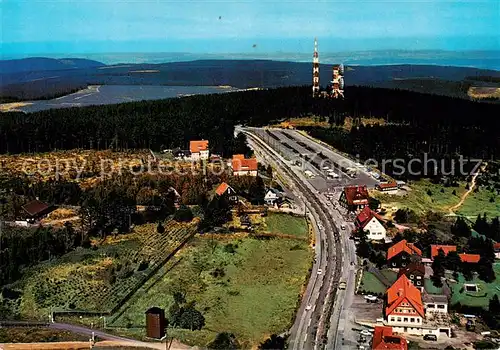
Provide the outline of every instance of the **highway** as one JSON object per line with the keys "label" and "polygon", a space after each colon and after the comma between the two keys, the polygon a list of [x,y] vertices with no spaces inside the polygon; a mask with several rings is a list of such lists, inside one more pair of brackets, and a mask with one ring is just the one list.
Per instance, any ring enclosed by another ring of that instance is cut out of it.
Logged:
{"label": "highway", "polygon": [[[313,217],[313,221],[317,228],[318,236],[316,248],[316,259],[308,285],[294,323],[290,331],[289,344],[291,349],[323,349],[327,344],[327,333],[332,312],[338,283],[341,275],[342,261],[342,248],[339,229],[342,222],[338,222],[338,217],[332,216],[332,210],[326,202],[326,198],[322,195],[307,181],[303,177],[302,173],[294,169],[289,162],[259,137],[262,129],[246,128],[242,130],[247,136],[249,144],[255,151],[257,155],[273,165],[278,172],[286,179],[291,190],[295,193],[297,197],[302,199]],[[336,331],[333,336],[337,337]]]}

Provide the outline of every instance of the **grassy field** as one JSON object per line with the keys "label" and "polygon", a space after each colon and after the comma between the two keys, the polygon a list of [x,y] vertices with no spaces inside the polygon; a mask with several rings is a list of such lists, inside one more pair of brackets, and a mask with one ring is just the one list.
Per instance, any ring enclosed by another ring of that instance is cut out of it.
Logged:
{"label": "grassy field", "polygon": [[[487,309],[490,298],[495,294],[500,295],[500,274],[500,263],[494,264],[494,269],[496,276],[496,280],[491,283],[486,283],[476,277],[471,281],[465,281],[462,274],[459,274],[458,283],[450,284],[450,288],[452,289],[452,297],[450,301],[451,305],[459,303],[470,306],[479,306]],[[471,292],[461,291],[464,283],[473,283],[479,285],[479,292],[475,293]]]}
{"label": "grassy field", "polygon": [[55,311],[67,311],[74,310],[106,312],[112,309],[134,288],[183,241],[196,231],[196,222],[189,225],[180,224],[173,221],[168,223],[164,234],[157,233],[155,224],[137,226],[132,233],[108,238],[103,242],[96,243],[93,248],[79,248],[65,255],[59,259],[39,265],[31,269],[22,280],[15,285],[15,289],[22,291],[22,296],[19,309],[14,311],[27,318],[38,318],[46,315],[48,309]]}
{"label": "grassy field", "polygon": [[[176,329],[169,329],[169,334],[188,344],[204,346],[215,337],[216,333],[225,331],[234,333],[239,340],[248,346],[257,344],[272,333],[281,333],[289,327],[293,319],[299,296],[306,281],[313,254],[305,242],[282,238],[261,240],[252,238],[220,238],[216,241],[203,236],[195,239],[178,254],[179,263],[156,283],[147,290],[140,291],[140,297],[132,299],[124,313],[109,322],[114,327],[145,327],[144,311],[153,305],[167,309],[173,304],[172,292],[178,288],[183,288],[188,302],[195,302],[196,308],[202,312],[206,319],[206,327],[200,331],[191,331]],[[212,273],[216,267],[224,270],[223,276],[214,277]],[[231,244],[235,251],[226,248]]]}
{"label": "grassy field", "polygon": [[[500,198],[496,195],[482,187],[478,193],[471,192],[461,207],[457,211],[458,214],[465,216],[470,219],[475,220],[478,214],[482,214],[486,213],[489,218],[492,218],[500,215]],[[493,202],[489,202],[492,197],[494,200]]]}
{"label": "grassy field", "polygon": [[269,213],[265,220],[265,230],[275,234],[279,234],[292,235],[302,238],[308,238],[308,226],[305,218],[301,217],[296,217],[291,215],[275,213]]}
{"label": "grassy field", "polygon": [[[445,187],[439,184],[437,185],[432,183],[427,179],[424,179],[410,183],[411,190],[404,196],[383,194],[377,191],[373,191],[372,196],[378,199],[382,202],[382,206],[390,210],[394,207],[398,208],[409,208],[413,210],[418,214],[422,214],[429,210],[443,212],[447,212],[448,209],[460,201],[460,196],[466,192],[465,183],[460,183],[460,187]],[[476,215],[480,210],[479,206],[476,210]],[[430,189],[432,195],[427,194]],[[456,196],[452,193],[456,190]],[[445,193],[441,192],[442,189]]]}
{"label": "grassy field", "polygon": [[359,292],[364,291],[367,293],[374,294],[383,294],[386,292],[386,288],[384,284],[373,274],[369,272],[363,270],[363,274],[361,283],[359,288]]}
{"label": "grassy field", "polygon": [[0,343],[20,343],[43,342],[75,341],[88,341],[89,337],[65,331],[37,328],[0,328]]}

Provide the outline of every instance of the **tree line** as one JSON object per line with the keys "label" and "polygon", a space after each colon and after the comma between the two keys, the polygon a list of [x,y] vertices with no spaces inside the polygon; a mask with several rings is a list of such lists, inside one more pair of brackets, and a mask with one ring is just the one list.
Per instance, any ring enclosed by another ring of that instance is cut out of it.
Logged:
{"label": "tree line", "polygon": [[382,118],[389,124],[383,127],[360,127],[344,133],[335,128],[323,130],[311,129],[315,136],[321,136],[343,150],[353,154],[360,154],[362,158],[377,156],[419,154],[423,152],[442,154],[460,153],[470,157],[477,156],[485,158],[498,156],[500,142],[496,134],[500,105],[469,101],[461,99],[398,90],[350,86],[345,100],[312,99],[309,86],[302,86],[211,95],[202,95],[154,101],[144,101],[101,106],[49,110],[26,114],[18,112],[3,113],[0,122],[0,153],[42,152],[57,149],[160,149],[186,146],[191,139],[209,139],[211,151],[229,156],[236,146],[233,136],[234,126],[238,124],[263,125],[282,119],[312,115],[327,117],[332,121],[332,125],[343,125],[346,116],[355,118],[370,117]]}

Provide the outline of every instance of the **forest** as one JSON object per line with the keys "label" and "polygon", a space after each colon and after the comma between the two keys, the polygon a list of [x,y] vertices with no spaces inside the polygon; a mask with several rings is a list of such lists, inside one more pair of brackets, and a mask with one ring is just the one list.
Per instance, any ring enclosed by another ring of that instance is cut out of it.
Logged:
{"label": "forest", "polygon": [[42,111],[30,114],[15,112],[4,113],[0,119],[0,153],[30,153],[66,149],[139,149],[149,148],[157,151],[165,148],[186,147],[190,139],[209,139],[212,152],[224,155],[231,155],[235,146],[233,136],[235,124],[262,126],[278,120],[309,115],[328,117],[332,126],[343,124],[345,117],[349,116],[359,120],[362,116],[383,118],[387,123],[383,126],[353,128],[350,133],[337,129],[308,130],[314,135],[326,140],[342,150],[368,158],[376,156],[393,157],[410,154],[417,155],[426,152],[440,156],[461,154],[465,157],[498,158],[500,142],[497,132],[499,125],[500,105],[469,101],[462,99],[397,90],[365,87],[349,87],[344,100],[313,99],[310,95],[310,87],[305,86],[230,93],[219,95],[202,95],[173,99],[135,102],[112,105]]}

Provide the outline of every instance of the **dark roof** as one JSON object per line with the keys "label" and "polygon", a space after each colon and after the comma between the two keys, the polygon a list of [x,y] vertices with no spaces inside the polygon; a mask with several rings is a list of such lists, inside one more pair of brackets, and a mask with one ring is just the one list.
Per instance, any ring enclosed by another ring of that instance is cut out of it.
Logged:
{"label": "dark roof", "polygon": [[404,268],[401,268],[398,273],[398,277],[399,277],[404,274],[407,275],[415,272],[416,271],[420,272],[421,274],[425,274],[425,269],[424,265],[420,262],[413,262],[409,264],[408,265],[408,266]]}
{"label": "dark roof", "polygon": [[158,307],[152,307],[145,312],[147,314],[160,314],[164,313],[164,310]]}
{"label": "dark roof", "polygon": [[22,206],[22,208],[28,215],[33,216],[39,215],[49,209],[50,207],[49,205],[39,200],[34,200]]}
{"label": "dark roof", "polygon": [[349,186],[344,188],[344,191],[347,202],[349,205],[368,204],[369,195],[366,186]]}

